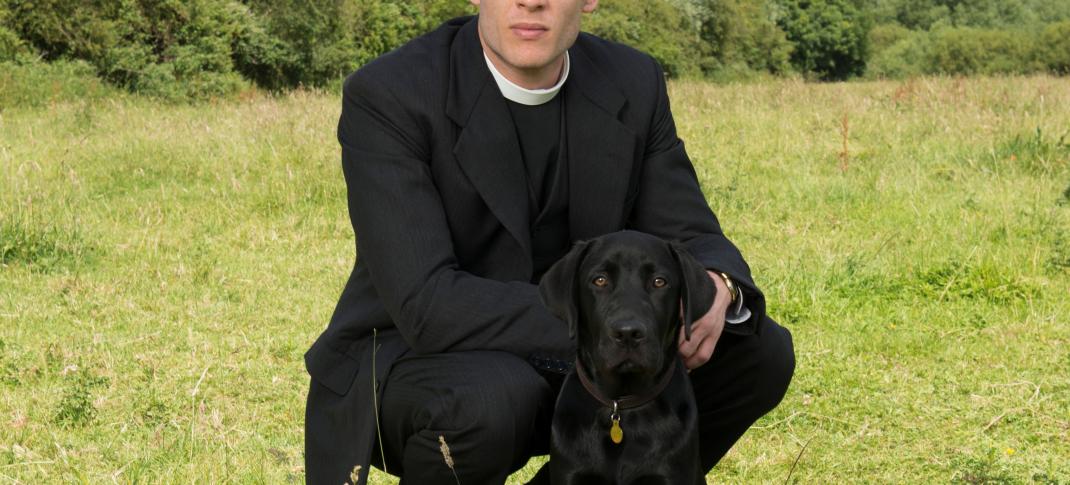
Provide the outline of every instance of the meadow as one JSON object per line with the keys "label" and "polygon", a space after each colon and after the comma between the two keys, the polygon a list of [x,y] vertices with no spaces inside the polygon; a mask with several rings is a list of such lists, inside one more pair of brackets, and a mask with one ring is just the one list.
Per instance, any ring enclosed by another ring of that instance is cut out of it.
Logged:
{"label": "meadow", "polygon": [[[769,313],[793,332],[798,362],[793,383],[781,406],[758,422],[711,473],[709,483],[1070,483],[1070,78],[1010,77],[815,84],[789,80],[740,85],[677,81],[669,85],[676,119],[710,203],[730,238],[742,248],[769,300]],[[303,483],[303,412],[308,380],[301,356],[326,324],[354,260],[354,245],[334,132],[340,105],[337,94],[301,91],[279,96],[251,94],[237,100],[177,106],[129,95],[58,98],[0,109],[0,483]],[[509,481],[521,484],[542,461],[538,457]],[[397,480],[374,472],[371,483],[381,485]]]}

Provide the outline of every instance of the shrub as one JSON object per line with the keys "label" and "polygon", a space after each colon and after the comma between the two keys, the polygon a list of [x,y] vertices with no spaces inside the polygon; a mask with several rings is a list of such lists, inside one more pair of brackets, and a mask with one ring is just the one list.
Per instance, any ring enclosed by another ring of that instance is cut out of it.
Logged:
{"label": "shrub", "polygon": [[691,0],[695,12],[694,16],[700,24],[700,33],[708,58],[704,63],[704,71],[717,76],[725,72],[757,71],[778,74],[791,72],[790,57],[793,47],[782,30],[773,19],[772,5],[765,1],[758,2],[743,0]]}
{"label": "shrub", "polygon": [[16,33],[7,27],[9,20],[9,12],[6,4],[0,1],[0,62],[9,61],[14,61],[27,53],[27,51],[22,41]]}
{"label": "shrub", "polygon": [[92,421],[98,412],[93,398],[93,394],[97,388],[104,387],[109,383],[107,378],[96,376],[83,369],[66,376],[67,385],[53,419],[55,423],[65,428],[82,426]]}
{"label": "shrub", "polygon": [[669,76],[676,77],[699,74],[703,52],[695,23],[689,19],[679,5],[670,0],[618,0],[599,4],[598,10],[584,18],[584,30],[607,39],[627,44],[648,53],[658,61]]}
{"label": "shrub", "polygon": [[952,75],[1028,73],[1037,71],[1039,66],[1034,59],[1033,36],[1025,32],[968,28],[945,28],[933,32],[928,50],[927,72]]}
{"label": "shrub", "polygon": [[781,11],[778,23],[795,47],[791,57],[792,64],[800,72],[811,73],[824,80],[842,80],[860,74],[864,71],[867,51],[867,38],[868,24],[860,8],[849,0],[778,0]]}
{"label": "shrub", "polygon": [[[118,94],[116,89],[106,85],[97,77],[95,68],[84,61],[58,61],[50,63],[38,61],[13,62],[9,61],[0,61],[0,109],[21,106],[43,106],[52,102],[71,101],[90,101]],[[6,260],[9,240],[0,240],[0,261]],[[5,225],[7,221],[0,219],[0,235],[7,236],[4,232],[8,229]]]}
{"label": "shrub", "polygon": [[1064,21],[1048,25],[1041,34],[1037,47],[1038,60],[1051,72],[1063,75],[1070,75],[1070,21]]}
{"label": "shrub", "polygon": [[876,52],[867,63],[866,76],[870,78],[903,78],[919,76],[929,72],[928,57],[928,34],[924,32],[910,32],[907,36],[899,40],[890,46]]}
{"label": "shrub", "polygon": [[260,22],[247,22],[249,35],[239,45],[236,61],[239,70],[262,86],[271,89],[292,88],[300,85],[321,87],[330,79],[343,77],[358,65],[356,57],[357,48],[350,35],[363,5],[377,5],[382,2],[346,2],[338,0],[283,0],[277,1],[255,0],[248,4]]}
{"label": "shrub", "polygon": [[906,28],[913,30],[928,30],[941,23],[950,23],[951,8],[946,1],[920,0],[899,0],[887,3],[891,4],[891,18]]}
{"label": "shrub", "polygon": [[367,62],[434,28],[446,19],[474,12],[468,3],[456,0],[427,0],[419,2],[400,0],[363,0],[359,2],[340,0],[252,0],[250,6],[256,17],[235,48],[237,69],[261,86],[273,89],[289,88],[303,85],[320,87],[338,83],[347,74]]}
{"label": "shrub", "polygon": [[898,24],[891,23],[878,25],[872,28],[868,34],[868,41],[869,53],[871,57],[879,54],[883,51],[906,39],[912,35],[912,31]]}
{"label": "shrub", "polygon": [[99,0],[12,0],[11,5],[11,23],[22,39],[30,44],[48,60],[67,59],[82,59],[91,63],[102,77],[115,84],[134,91],[170,98],[225,96],[233,93],[245,86],[245,82],[233,69],[231,46],[242,22],[243,7],[238,3],[222,0],[132,0],[121,2]]}

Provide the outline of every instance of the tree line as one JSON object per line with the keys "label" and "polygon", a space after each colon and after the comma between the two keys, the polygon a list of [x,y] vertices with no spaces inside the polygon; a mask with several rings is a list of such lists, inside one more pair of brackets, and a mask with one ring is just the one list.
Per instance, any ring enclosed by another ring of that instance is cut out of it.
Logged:
{"label": "tree line", "polygon": [[[731,80],[790,75],[825,81],[859,78],[898,78],[929,74],[962,75],[983,74],[1070,73],[1070,0],[603,0],[595,13],[585,18],[584,30],[634,46],[655,56],[670,76]],[[225,97],[254,86],[274,92],[299,87],[335,87],[347,73],[451,17],[474,13],[467,0],[0,0],[0,70],[30,68],[43,64],[78,63],[108,83],[131,91],[175,99]]]}

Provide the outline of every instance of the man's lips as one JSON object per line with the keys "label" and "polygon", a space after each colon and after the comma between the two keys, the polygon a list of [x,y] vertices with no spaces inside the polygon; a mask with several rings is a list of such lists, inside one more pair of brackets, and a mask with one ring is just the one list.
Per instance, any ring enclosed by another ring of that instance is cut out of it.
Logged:
{"label": "man's lips", "polygon": [[549,29],[541,24],[529,23],[518,23],[510,26],[511,31],[518,37],[525,40],[534,40],[543,36]]}

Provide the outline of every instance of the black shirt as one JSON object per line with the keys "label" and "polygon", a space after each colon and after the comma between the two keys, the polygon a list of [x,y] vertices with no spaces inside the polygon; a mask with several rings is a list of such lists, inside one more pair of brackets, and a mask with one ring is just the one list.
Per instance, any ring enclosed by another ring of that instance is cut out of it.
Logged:
{"label": "black shirt", "polygon": [[568,220],[568,184],[564,113],[563,108],[563,92],[559,92],[555,98],[543,104],[531,106],[507,101],[514,123],[528,180],[528,189],[534,269],[533,282],[537,282],[548,268],[568,251],[570,243]]}

